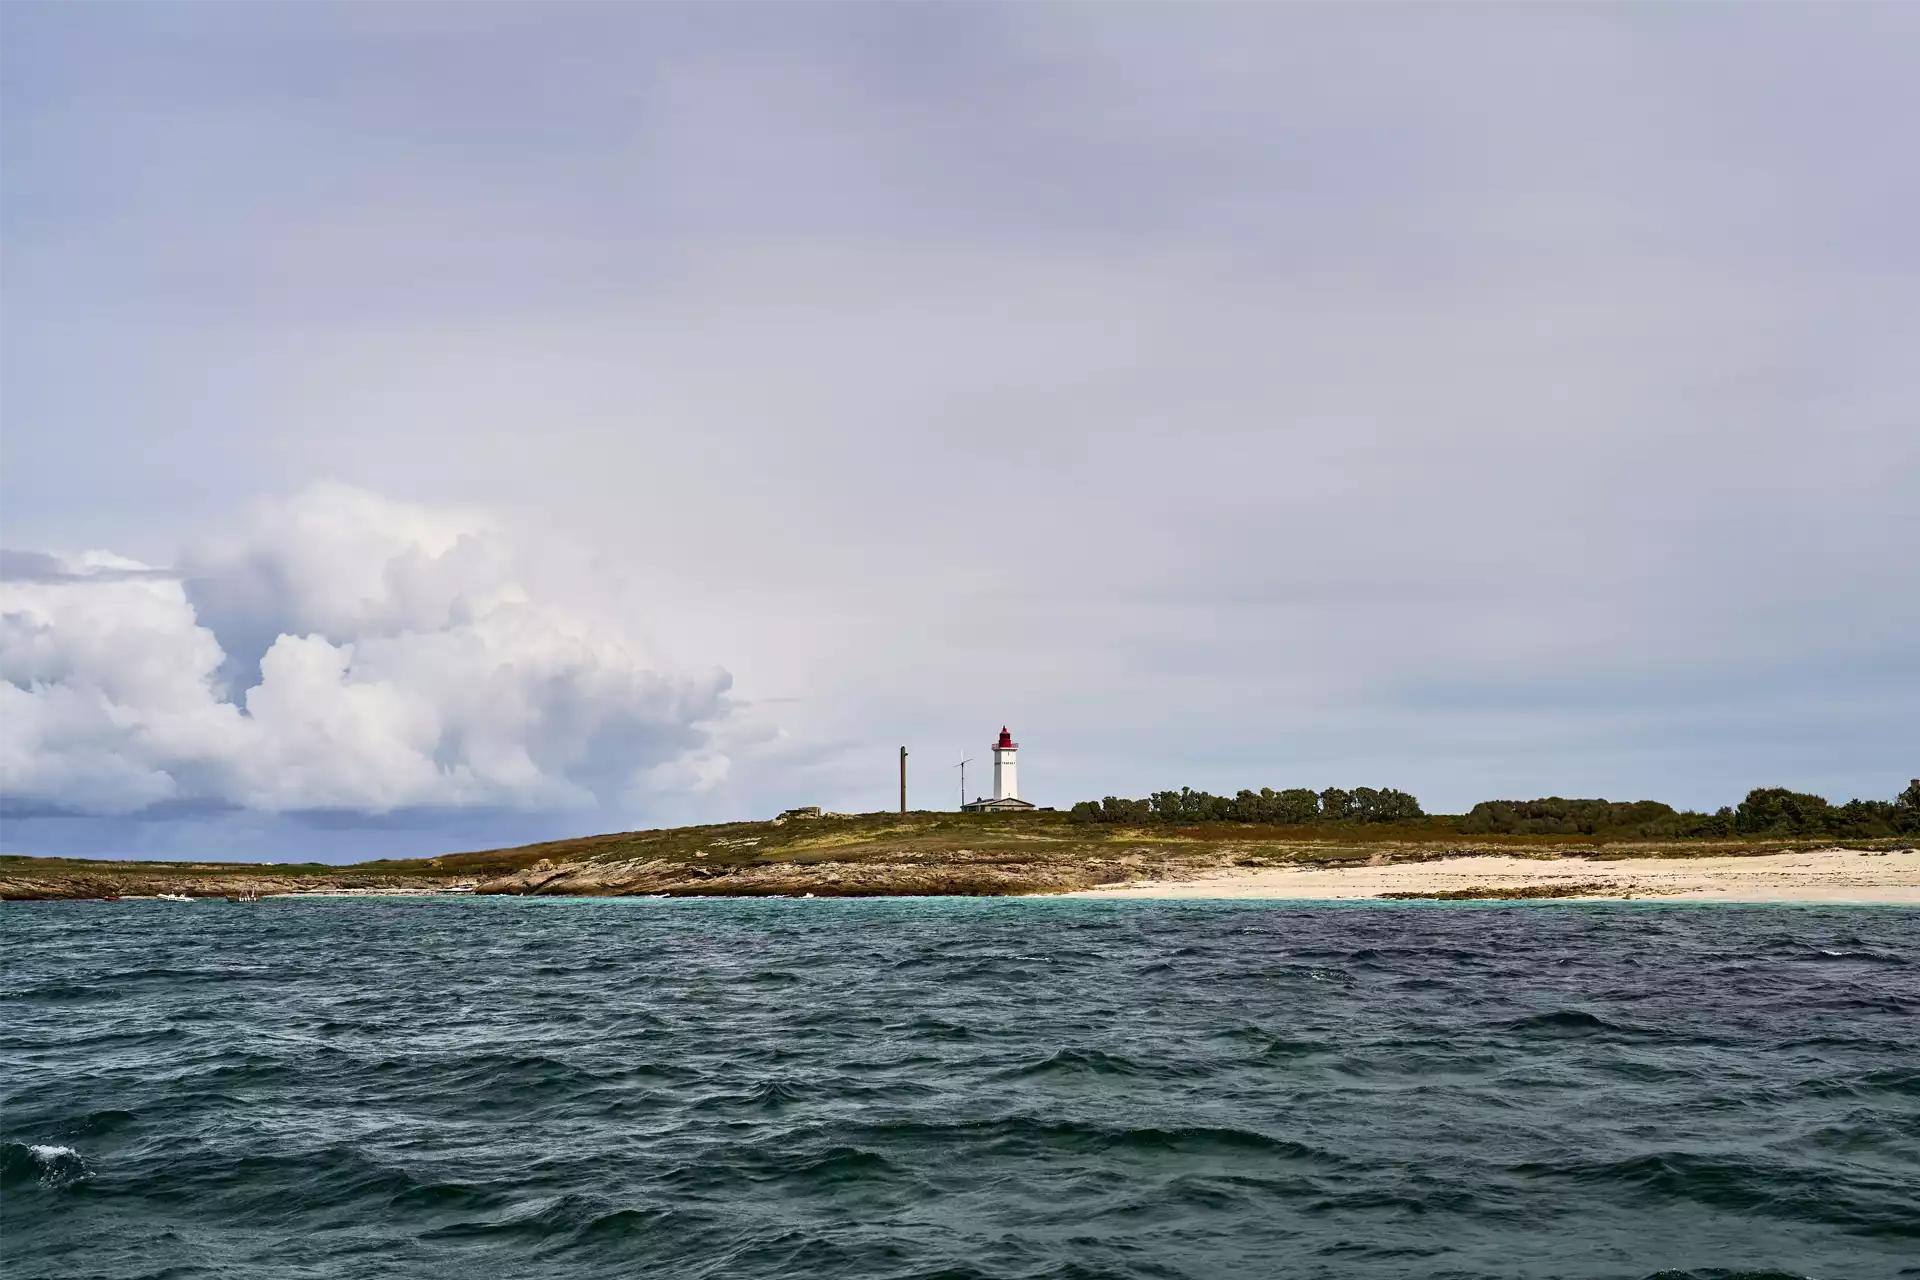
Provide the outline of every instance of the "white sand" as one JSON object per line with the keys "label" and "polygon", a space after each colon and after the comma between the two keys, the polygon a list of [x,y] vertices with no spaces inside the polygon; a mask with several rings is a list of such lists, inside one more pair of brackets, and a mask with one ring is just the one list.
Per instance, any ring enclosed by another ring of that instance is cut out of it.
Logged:
{"label": "white sand", "polygon": [[1588,884],[1605,886],[1586,897],[1661,900],[1711,900],[1737,902],[1920,904],[1920,849],[1866,853],[1838,848],[1746,857],[1654,858],[1566,858],[1536,859],[1500,856],[1467,856],[1427,862],[1333,868],[1225,869],[1186,879],[1139,882],[1093,889],[1065,896],[1124,898],[1261,898],[1311,900],[1372,898],[1387,893]]}

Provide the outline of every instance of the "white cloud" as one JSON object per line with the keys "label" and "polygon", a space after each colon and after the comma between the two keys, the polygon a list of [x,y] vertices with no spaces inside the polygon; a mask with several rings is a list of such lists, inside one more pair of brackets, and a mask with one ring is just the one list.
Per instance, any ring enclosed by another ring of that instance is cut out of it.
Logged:
{"label": "white cloud", "polygon": [[629,796],[671,786],[695,790],[725,779],[728,762],[712,733],[730,713],[725,672],[691,676],[659,672],[623,638],[539,598],[539,574],[520,562],[514,541],[473,516],[414,507],[338,486],[316,486],[288,502],[262,506],[245,535],[198,549],[178,574],[97,552],[57,560],[57,568],[0,582],[0,794],[12,805],[106,814],[131,814],[165,801],[279,812],[334,809],[381,815],[407,809],[505,808],[542,811],[618,806]]}

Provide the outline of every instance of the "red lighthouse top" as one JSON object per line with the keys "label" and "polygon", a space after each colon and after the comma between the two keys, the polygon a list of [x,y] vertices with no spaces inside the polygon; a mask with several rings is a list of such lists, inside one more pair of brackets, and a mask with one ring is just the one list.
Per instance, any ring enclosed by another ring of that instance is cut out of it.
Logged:
{"label": "red lighthouse top", "polygon": [[998,741],[994,745],[996,750],[1005,749],[1017,749],[1017,744],[1012,741],[1008,729],[1003,725]]}

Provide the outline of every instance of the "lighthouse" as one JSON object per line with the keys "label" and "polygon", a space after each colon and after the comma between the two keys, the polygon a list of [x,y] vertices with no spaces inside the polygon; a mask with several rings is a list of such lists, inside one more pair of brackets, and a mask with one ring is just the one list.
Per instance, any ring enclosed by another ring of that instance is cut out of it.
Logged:
{"label": "lighthouse", "polygon": [[1007,729],[1004,725],[993,748],[993,799],[1018,799],[1017,784],[1017,744],[1013,742]]}
{"label": "lighthouse", "polygon": [[1017,767],[1018,744],[1013,741],[1007,727],[1003,726],[997,741],[992,745],[993,761],[993,794],[991,798],[978,798],[962,805],[962,809],[969,812],[1023,810],[1031,810],[1037,806],[1018,798]]}

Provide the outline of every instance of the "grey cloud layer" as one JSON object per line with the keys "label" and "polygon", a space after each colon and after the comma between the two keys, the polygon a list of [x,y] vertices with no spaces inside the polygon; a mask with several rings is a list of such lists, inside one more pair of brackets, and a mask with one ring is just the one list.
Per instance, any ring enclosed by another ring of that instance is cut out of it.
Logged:
{"label": "grey cloud layer", "polygon": [[[1441,808],[1512,791],[1606,792],[1716,805],[1761,781],[1890,794],[1920,757],[1920,520],[1909,490],[1920,461],[1920,168],[1897,161],[1920,103],[1920,21],[1898,6],[1648,9],[1317,6],[493,7],[461,14],[410,7],[6,11],[6,261],[5,375],[8,541],[23,547],[112,545],[159,561],[238,490],[291,491],[322,475],[433,503],[475,502],[592,541],[642,584],[623,614],[780,704],[794,753],[735,760],[727,780],[655,818],[885,803],[888,753],[904,738],[928,761],[1013,719],[1049,799],[1168,785],[1396,784]],[[252,568],[203,583],[188,586],[224,646],[216,679],[249,688],[278,633],[250,624],[281,588]]]}

